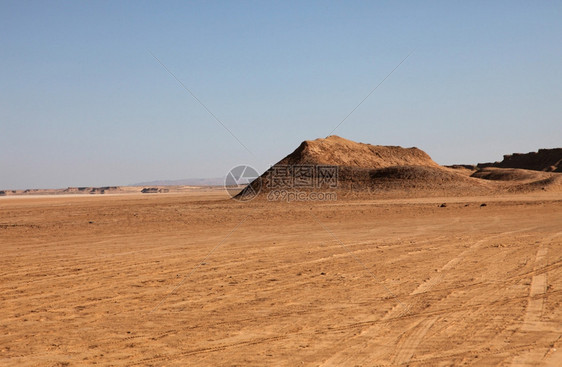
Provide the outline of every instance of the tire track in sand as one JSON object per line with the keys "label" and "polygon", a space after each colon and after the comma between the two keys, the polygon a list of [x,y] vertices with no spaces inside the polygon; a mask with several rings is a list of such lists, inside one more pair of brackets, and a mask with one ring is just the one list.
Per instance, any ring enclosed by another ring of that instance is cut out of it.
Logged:
{"label": "tire track in sand", "polygon": [[405,333],[403,338],[399,343],[397,347],[398,348],[393,363],[398,365],[401,364],[408,363],[412,357],[418,346],[421,342],[429,330],[433,325],[438,318],[439,317],[435,317],[423,320],[413,327],[409,332]]}
{"label": "tire track in sand", "polygon": [[[437,321],[438,317],[434,317],[420,321],[406,332],[398,344],[393,363],[396,365],[408,363],[412,357],[418,346],[432,326]],[[501,235],[493,236],[480,240],[475,243],[445,264],[442,268],[438,270],[438,274],[422,283],[409,294],[414,295],[425,293],[429,291],[443,280],[445,272],[457,266],[465,257],[468,253],[477,248],[483,243],[491,239],[506,234],[502,233]],[[406,310],[402,310],[395,306],[390,312],[385,315],[385,320],[389,317],[402,316],[418,303],[416,301],[412,304],[408,305]],[[395,314],[400,311],[400,314]]]}
{"label": "tire track in sand", "polygon": [[[533,275],[529,291],[528,301],[523,323],[521,327],[521,332],[536,332],[545,330],[545,324],[541,320],[545,301],[548,282],[547,276],[547,272],[536,273],[539,269],[548,267],[548,261],[547,256],[548,252],[548,248],[545,243],[551,241],[562,233],[561,231],[551,236],[541,243],[541,245],[537,251],[535,258]],[[545,355],[544,348],[536,347],[512,359],[511,367],[527,366],[535,364],[544,359]],[[554,360],[562,358],[559,354]]]}
{"label": "tire track in sand", "polygon": [[[406,363],[413,355],[426,334],[437,320],[439,316],[417,322],[404,333],[405,337],[398,345],[398,349],[394,352],[394,363]],[[486,237],[475,242],[444,265],[435,276],[423,282],[409,294],[411,296],[427,292],[443,280],[445,272],[453,268],[463,261],[469,253],[477,249],[484,243],[493,239],[516,233],[527,231],[535,227],[530,227],[512,231],[508,231]],[[386,313],[382,320],[384,322],[390,322],[394,319],[399,319],[410,311],[416,303],[411,303],[404,307],[403,303],[398,303]],[[349,358],[355,357],[347,354],[345,349],[338,352],[322,364],[322,366],[338,366],[350,363]],[[363,337],[377,332],[379,325],[374,325],[357,335]],[[366,345],[361,349],[368,350],[370,346]]]}
{"label": "tire track in sand", "polygon": [[[543,311],[544,301],[547,285],[547,273],[542,273],[540,274],[535,274],[532,278],[529,294],[528,303],[522,327],[522,331],[534,331],[542,329],[540,319]],[[535,270],[546,265],[546,256],[548,252],[548,248],[542,245],[537,252],[534,266]]]}
{"label": "tire track in sand", "polygon": [[558,349],[554,349],[553,353],[549,355],[550,356],[546,359],[545,366],[548,367],[557,367],[562,366],[562,348]]}

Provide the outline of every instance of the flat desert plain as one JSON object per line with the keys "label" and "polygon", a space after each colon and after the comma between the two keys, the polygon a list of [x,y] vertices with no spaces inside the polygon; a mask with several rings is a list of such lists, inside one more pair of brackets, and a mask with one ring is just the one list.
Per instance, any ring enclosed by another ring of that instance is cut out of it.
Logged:
{"label": "flat desert plain", "polygon": [[562,366],[562,197],[560,193],[454,198],[363,200],[323,202],[273,203],[258,199],[245,204],[228,199],[224,192],[102,196],[0,197],[0,366],[259,366]]}

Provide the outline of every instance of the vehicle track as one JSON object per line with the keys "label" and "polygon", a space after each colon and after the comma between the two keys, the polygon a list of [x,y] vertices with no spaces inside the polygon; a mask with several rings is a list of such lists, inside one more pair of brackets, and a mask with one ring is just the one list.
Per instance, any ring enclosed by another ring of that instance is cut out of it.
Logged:
{"label": "vehicle track", "polygon": [[[408,295],[413,296],[429,292],[433,287],[441,282],[444,278],[444,273],[458,265],[469,254],[477,249],[483,244],[491,240],[507,236],[516,233],[532,230],[537,227],[533,226],[511,231],[507,231],[497,234],[489,236],[475,242],[440,268],[438,274],[423,282]],[[423,338],[438,318],[430,318],[431,322],[426,323],[419,321],[415,323],[404,333],[406,339],[402,340],[401,344],[407,347],[402,352],[399,350],[395,355],[395,359],[403,361],[411,358]],[[397,304],[386,313],[382,320],[388,322],[392,320],[398,319],[416,309],[418,301],[415,300],[407,303],[401,302]],[[321,365],[325,366],[338,366],[349,362],[345,349],[336,353]],[[371,339],[377,334],[380,326],[372,326],[362,331],[355,339],[359,337]],[[364,345],[361,349],[369,350],[368,345]],[[354,344],[348,340],[346,345]],[[454,288],[449,291],[454,293]]]}
{"label": "vehicle track", "polygon": [[[545,240],[541,241],[541,245],[537,251],[535,258],[534,265],[533,274],[529,290],[528,301],[523,322],[521,326],[521,332],[525,333],[538,332],[545,332],[546,328],[542,319],[548,283],[548,271],[544,271],[538,272],[539,269],[547,269],[549,266],[547,255],[549,251],[549,245],[552,240],[562,234],[562,232],[558,232]],[[546,346],[535,346],[521,355],[515,356],[512,360],[511,367],[519,367],[537,365],[544,360],[550,348]],[[558,359],[558,356],[553,360],[551,356],[550,361]]]}

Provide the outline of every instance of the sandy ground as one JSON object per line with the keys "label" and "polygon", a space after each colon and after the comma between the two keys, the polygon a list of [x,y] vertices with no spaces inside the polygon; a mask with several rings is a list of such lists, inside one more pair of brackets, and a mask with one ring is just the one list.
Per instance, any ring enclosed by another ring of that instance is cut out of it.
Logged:
{"label": "sandy ground", "polygon": [[107,366],[371,366],[383,365],[436,366],[464,365],[485,366],[562,366],[562,196],[558,194],[495,197],[411,199],[289,204],[258,202],[243,204],[225,200],[224,192],[109,196],[0,198],[0,364],[4,366],[76,366],[97,364]]}

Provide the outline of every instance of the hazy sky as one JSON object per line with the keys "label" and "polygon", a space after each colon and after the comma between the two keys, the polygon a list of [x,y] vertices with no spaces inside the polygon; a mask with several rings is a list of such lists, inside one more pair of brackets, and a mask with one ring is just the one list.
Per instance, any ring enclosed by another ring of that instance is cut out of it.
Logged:
{"label": "hazy sky", "polygon": [[[444,1],[440,2],[400,1],[301,2],[273,1],[128,2],[122,1],[0,1],[0,189],[119,185],[149,180],[223,176],[231,167],[244,162],[262,170],[289,154],[301,141],[326,136],[406,55],[416,50],[334,133],[343,137],[372,144],[418,146],[440,164],[471,163],[501,159],[504,153],[532,151],[544,147],[562,147],[562,2],[547,1]],[[149,53],[156,55],[254,154],[249,153],[169,74]]]}

